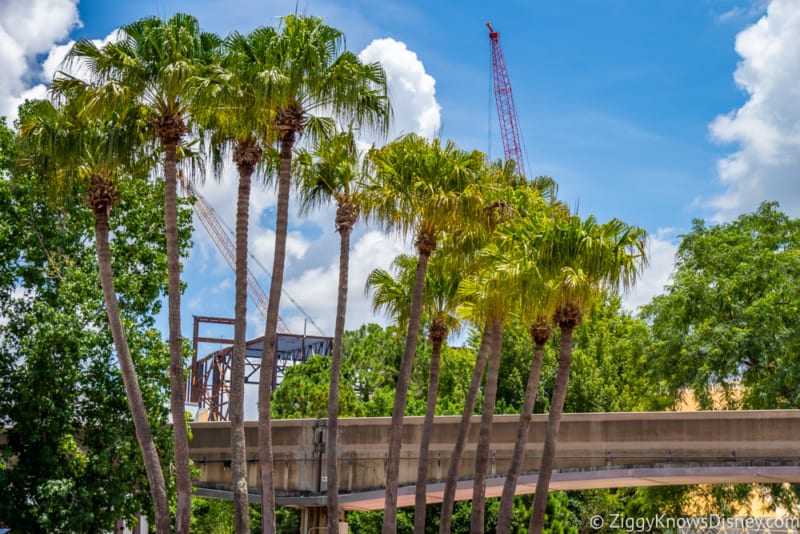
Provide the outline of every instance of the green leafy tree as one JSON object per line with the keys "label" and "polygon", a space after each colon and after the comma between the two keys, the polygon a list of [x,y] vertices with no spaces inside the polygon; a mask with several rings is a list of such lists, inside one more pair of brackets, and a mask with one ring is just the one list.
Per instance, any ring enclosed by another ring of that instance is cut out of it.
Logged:
{"label": "green leafy tree", "polygon": [[[233,501],[208,498],[195,498],[192,502],[192,512],[191,529],[192,533],[209,534],[228,534],[236,528],[236,514]],[[298,532],[300,527],[300,514],[298,508],[278,508],[277,513],[277,534],[292,534]],[[261,521],[260,506],[253,504],[248,514],[250,518],[250,530],[257,534],[261,534]]]}
{"label": "green leafy tree", "polygon": [[649,352],[652,342],[649,327],[644,320],[633,316],[622,308],[620,296],[608,292],[594,303],[580,329],[576,329],[573,339],[574,346],[571,373],[571,385],[565,401],[565,411],[570,412],[607,412],[658,411],[666,409],[672,404],[672,399],[646,370],[652,365]]}
{"label": "green leafy tree", "polygon": [[391,414],[397,371],[402,354],[402,338],[395,332],[388,331],[376,324],[363,325],[357,330],[345,332],[343,347],[343,367],[350,370],[354,389],[365,415],[369,417],[387,416]]}
{"label": "green leafy tree", "polygon": [[[67,55],[67,63],[78,63],[89,72],[89,80],[80,80],[61,74],[52,84],[58,91],[68,87],[85,91],[90,98],[87,108],[124,108],[139,104],[148,115],[151,137],[157,140],[164,153],[163,166],[165,189],[164,223],[168,261],[168,315],[169,327],[171,400],[178,499],[176,517],[176,531],[180,534],[188,533],[191,508],[191,482],[185,408],[184,356],[180,314],[180,262],[177,199],[177,164],[179,150],[183,150],[191,122],[196,93],[204,87],[196,79],[218,61],[221,42],[216,35],[202,31],[194,16],[177,14],[166,20],[150,16],[121,27],[118,39],[100,46],[88,39],[79,40]],[[163,525],[159,524],[158,531],[164,531]]]}
{"label": "green leafy tree", "polygon": [[[766,202],[754,211],[725,224],[711,225],[695,219],[691,232],[682,236],[670,285],[642,311],[642,316],[651,323],[653,341],[648,350],[649,379],[665,392],[672,403],[680,403],[690,391],[702,409],[776,409],[800,407],[800,396],[796,384],[800,377],[796,363],[800,340],[796,334],[800,325],[800,221],[781,212],[776,202]],[[774,501],[791,510],[797,503],[796,487],[769,486],[764,488]],[[710,501],[723,505],[735,501],[735,496],[748,493],[753,488],[724,486],[706,494]]]}
{"label": "green leafy tree", "polygon": [[[375,324],[368,324],[354,331],[346,331],[344,336],[340,409],[345,416],[387,417],[391,415],[398,366],[402,355],[403,339],[393,327],[383,328]],[[331,362],[330,358],[314,356],[305,363],[291,367],[281,384],[275,391],[273,416],[282,418],[305,417],[321,417],[325,410]],[[422,415],[425,409],[427,367],[430,361],[430,347],[421,349],[412,374],[414,387],[409,402],[409,414]],[[449,361],[449,350],[443,360]]]}
{"label": "green leafy tree", "polygon": [[[0,331],[0,419],[7,428],[0,463],[0,522],[20,531],[81,532],[108,532],[120,517],[132,521],[138,511],[149,515],[153,507],[134,425],[130,416],[122,372],[118,367],[103,295],[97,281],[94,216],[79,200],[86,194],[79,188],[63,192],[70,200],[57,210],[42,198],[39,178],[33,170],[16,172],[13,182],[0,177],[0,243],[7,255],[0,266],[0,312],[4,319]],[[169,452],[169,433],[164,403],[169,393],[163,370],[168,353],[152,323],[163,295],[166,265],[162,232],[151,221],[163,213],[163,190],[138,179],[119,183],[120,198],[110,221],[112,266],[132,360],[142,385],[141,392],[150,427],[157,429],[154,438],[161,451]],[[182,211],[181,238],[188,237],[188,216]],[[33,104],[20,112],[25,122]],[[1,153],[14,154],[3,145]]]}
{"label": "green leafy tree", "polygon": [[[272,405],[273,417],[282,419],[303,418],[312,418],[319,419],[327,416],[327,403],[331,373],[331,358],[327,356],[315,355],[302,364],[293,366],[288,369],[284,378],[273,394],[273,401]],[[361,408],[357,400],[355,392],[346,379],[342,385],[338,409],[342,416],[349,417],[356,417],[361,415]]]}
{"label": "green leafy tree", "polygon": [[776,203],[764,203],[755,211],[726,224],[710,226],[697,219],[691,232],[683,237],[677,253],[675,270],[665,294],[656,297],[642,312],[644,318],[652,323],[654,341],[649,355],[654,377],[678,400],[686,390],[692,390],[702,408],[723,408],[767,409],[800,407],[800,392],[796,386],[800,377],[796,359],[800,346],[800,313],[800,222],[780,212]]}

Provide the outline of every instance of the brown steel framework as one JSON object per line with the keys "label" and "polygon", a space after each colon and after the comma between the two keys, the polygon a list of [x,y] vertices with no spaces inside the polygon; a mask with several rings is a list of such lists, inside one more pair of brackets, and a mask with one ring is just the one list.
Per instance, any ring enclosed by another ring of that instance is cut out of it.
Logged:
{"label": "brown steel framework", "polygon": [[[189,400],[198,404],[199,411],[207,411],[207,421],[228,421],[231,361],[233,340],[226,338],[200,336],[200,324],[234,325],[234,319],[199,316],[194,316],[192,365],[189,371]],[[276,387],[282,380],[288,368],[296,364],[304,362],[313,354],[331,355],[332,338],[328,337],[278,333],[277,352],[272,388]],[[247,342],[245,353],[245,384],[257,385],[263,350],[264,338],[260,337]],[[198,358],[199,345],[209,343],[226,346],[202,358]]]}

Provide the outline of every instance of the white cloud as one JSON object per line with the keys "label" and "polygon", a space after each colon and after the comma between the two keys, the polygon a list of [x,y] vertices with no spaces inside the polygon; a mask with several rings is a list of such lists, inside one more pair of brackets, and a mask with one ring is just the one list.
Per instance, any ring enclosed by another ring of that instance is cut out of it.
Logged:
{"label": "white cloud", "polygon": [[674,265],[674,261],[678,246],[674,228],[658,229],[655,236],[651,237],[648,243],[648,253],[649,265],[644,271],[633,289],[623,297],[623,306],[632,312],[637,312],[640,307],[646,305],[656,296],[663,293],[665,286],[670,282],[670,278]]}
{"label": "white cloud", "polygon": [[405,43],[389,38],[373,40],[358,56],[364,62],[380,62],[386,73],[390,100],[393,106],[394,120],[392,129],[388,137],[390,140],[399,135],[415,132],[427,137],[434,137],[440,126],[440,107],[435,98],[435,79],[425,72],[425,68],[415,52],[408,49]]}
{"label": "white cloud", "polygon": [[51,48],[68,37],[70,30],[80,26],[76,0],[3,0],[0,4],[0,72],[4,72],[0,79],[0,115],[6,116],[10,125],[17,116],[17,107],[26,97],[37,97],[44,94],[44,86],[31,91],[32,87],[49,80],[59,53],[63,59],[63,53],[57,46],[53,60],[46,60],[46,69],[36,63],[37,57],[50,52]]}
{"label": "white cloud", "polygon": [[795,216],[800,215],[800,190],[797,186],[797,178],[800,173],[800,54],[800,3],[795,0],[773,0],[769,5],[766,14],[754,24],[737,35],[736,51],[742,58],[735,72],[736,83],[750,96],[742,107],[726,115],[717,117],[710,125],[711,136],[720,142],[737,144],[738,150],[718,162],[718,176],[726,191],[708,203],[716,210],[715,220],[721,221],[728,220],[743,212],[752,210],[764,200],[778,200],[784,210]]}
{"label": "white cloud", "polygon": [[[275,231],[271,229],[256,228],[255,235],[251,240],[251,252],[265,267],[271,268],[273,261],[275,237]],[[287,234],[286,245],[286,267],[288,268],[295,259],[302,259],[310,248],[311,244],[300,231],[291,231]]]}
{"label": "white cloud", "polygon": [[[379,322],[386,324],[382,318],[376,317],[372,310],[370,296],[364,295],[364,285],[370,272],[377,267],[388,269],[392,261],[398,254],[410,252],[409,244],[396,237],[391,237],[373,229],[356,239],[351,248],[346,328],[356,328],[364,323]],[[307,270],[295,277],[288,277],[284,285],[285,289],[313,319],[327,335],[332,335],[334,329],[338,287],[338,264],[339,260],[338,255],[326,258],[328,264]],[[292,332],[303,332],[304,319],[288,301],[282,300],[281,309]],[[317,333],[312,331],[309,326],[309,333]]]}

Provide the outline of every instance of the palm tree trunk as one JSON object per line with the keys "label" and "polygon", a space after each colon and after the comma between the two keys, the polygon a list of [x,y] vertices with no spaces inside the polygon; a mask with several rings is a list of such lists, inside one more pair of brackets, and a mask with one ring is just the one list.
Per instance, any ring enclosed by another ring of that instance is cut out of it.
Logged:
{"label": "palm tree trunk", "polygon": [[497,388],[502,341],[503,319],[498,319],[493,322],[492,346],[485,387],[480,429],[475,461],[475,468],[473,486],[472,511],[470,533],[475,534],[483,533],[485,529],[485,489],[491,441],[491,435]]}
{"label": "palm tree trunk", "polygon": [[168,265],[168,307],[170,367],[171,409],[173,424],[173,437],[176,472],[177,505],[176,512],[176,534],[188,534],[190,525],[192,487],[189,463],[188,433],[186,428],[185,405],[186,386],[184,375],[183,339],[181,333],[180,286],[180,258],[177,219],[177,180],[176,157],[177,144],[170,143],[165,146],[165,223]]}
{"label": "palm tree trunk", "polygon": [[262,533],[273,534],[276,528],[271,421],[271,398],[277,348],[277,334],[278,314],[283,281],[288,225],[288,214],[291,173],[292,150],[295,138],[294,131],[283,135],[281,141],[274,257],[265,330],[265,338],[259,382],[258,426],[260,471],[262,498]]}
{"label": "palm tree trunk", "polygon": [[244,422],[244,382],[247,314],[247,280],[249,204],[253,166],[238,164],[239,176],[236,224],[235,300],[234,342],[231,367],[231,382],[229,411],[231,424],[231,444],[232,456],[231,465],[235,526],[235,533],[241,534],[250,532],[249,504],[247,474],[246,449]]}
{"label": "palm tree trunk", "polygon": [[396,533],[397,517],[397,502],[399,479],[400,452],[402,441],[402,427],[407,397],[408,387],[420,328],[423,292],[427,266],[430,255],[435,248],[435,242],[431,236],[419,236],[418,243],[427,238],[433,241],[433,247],[418,244],[418,261],[409,317],[409,324],[405,347],[399,371],[393,410],[386,473],[386,487],[382,534],[392,534]]}
{"label": "palm tree trunk", "polygon": [[505,482],[498,515],[497,534],[505,534],[510,531],[513,503],[517,482],[525,457],[525,450],[528,436],[528,432],[536,399],[542,366],[545,340],[535,340],[534,356],[527,383],[514,449]]}
{"label": "palm tree trunk", "polygon": [[459,467],[467,439],[474,409],[487,361],[492,345],[492,330],[488,321],[485,326],[475,365],[456,440],[450,458],[443,499],[440,521],[440,534],[450,534],[452,515],[458,479]]}
{"label": "palm tree trunk", "polygon": [[529,530],[530,534],[541,534],[544,526],[544,516],[548,498],[549,485],[553,467],[559,430],[568,384],[572,353],[572,337],[574,326],[570,324],[561,324],[560,358],[546,430],[542,459],[537,481],[533,509],[531,516]]}
{"label": "palm tree trunk", "polygon": [[[339,485],[338,478],[338,425],[339,403],[340,374],[343,346],[343,338],[345,326],[349,270],[349,259],[351,224],[336,224],[340,235],[339,281],[335,329],[331,360],[331,374],[328,404],[327,466],[327,510],[328,532],[334,534],[338,534],[338,521],[339,517],[338,496]],[[337,221],[341,218],[337,212]],[[339,211],[344,207],[340,205]]]}
{"label": "palm tree trunk", "polygon": [[152,433],[140,387],[122,323],[112,275],[108,214],[104,209],[101,213],[95,209],[95,223],[96,245],[100,280],[112,335],[120,366],[121,373],[134,425],[137,440],[140,447],[154,505],[156,533],[167,534],[171,532],[171,520],[165,481]]}
{"label": "palm tree trunk", "polygon": [[[433,345],[430,368],[427,401],[420,446],[419,460],[415,494],[414,534],[424,534],[425,528],[427,497],[427,483],[429,447],[437,401],[441,354],[444,338],[439,332],[431,336]],[[430,328],[445,328],[435,323]]]}

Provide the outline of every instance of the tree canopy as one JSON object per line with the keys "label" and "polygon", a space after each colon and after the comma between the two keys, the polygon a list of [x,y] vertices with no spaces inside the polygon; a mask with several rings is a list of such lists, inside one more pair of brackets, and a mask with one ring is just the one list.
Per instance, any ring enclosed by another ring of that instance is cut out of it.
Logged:
{"label": "tree canopy", "polygon": [[695,220],[692,231],[682,238],[671,283],[664,294],[656,297],[643,311],[644,318],[651,323],[654,340],[649,349],[650,375],[653,382],[665,386],[677,399],[685,390],[692,390],[702,408],[743,408],[754,409],[800,407],[800,391],[796,386],[800,377],[797,355],[800,350],[800,264],[800,222],[779,211],[777,203],[764,203],[755,212],[743,215],[728,223],[710,226],[701,220]]}
{"label": "tree canopy", "polygon": [[[77,197],[62,209],[55,209],[41,196],[36,175],[18,170],[9,176],[10,157],[0,180],[0,240],[4,255],[0,264],[0,380],[0,420],[7,428],[0,451],[0,522],[20,531],[95,532],[111,530],[116,519],[132,520],[139,511],[147,516],[151,509],[147,482],[114,352],[99,284],[94,250],[92,216]],[[113,222],[114,273],[132,350],[152,426],[161,429],[155,437],[162,454],[169,452],[169,432],[164,404],[167,394],[164,370],[167,353],[153,322],[165,289],[163,238],[155,219],[162,213],[163,189],[141,180],[124,184]],[[2,128],[2,154],[13,154],[13,134]],[[188,218],[183,213],[181,230],[186,238]]]}

